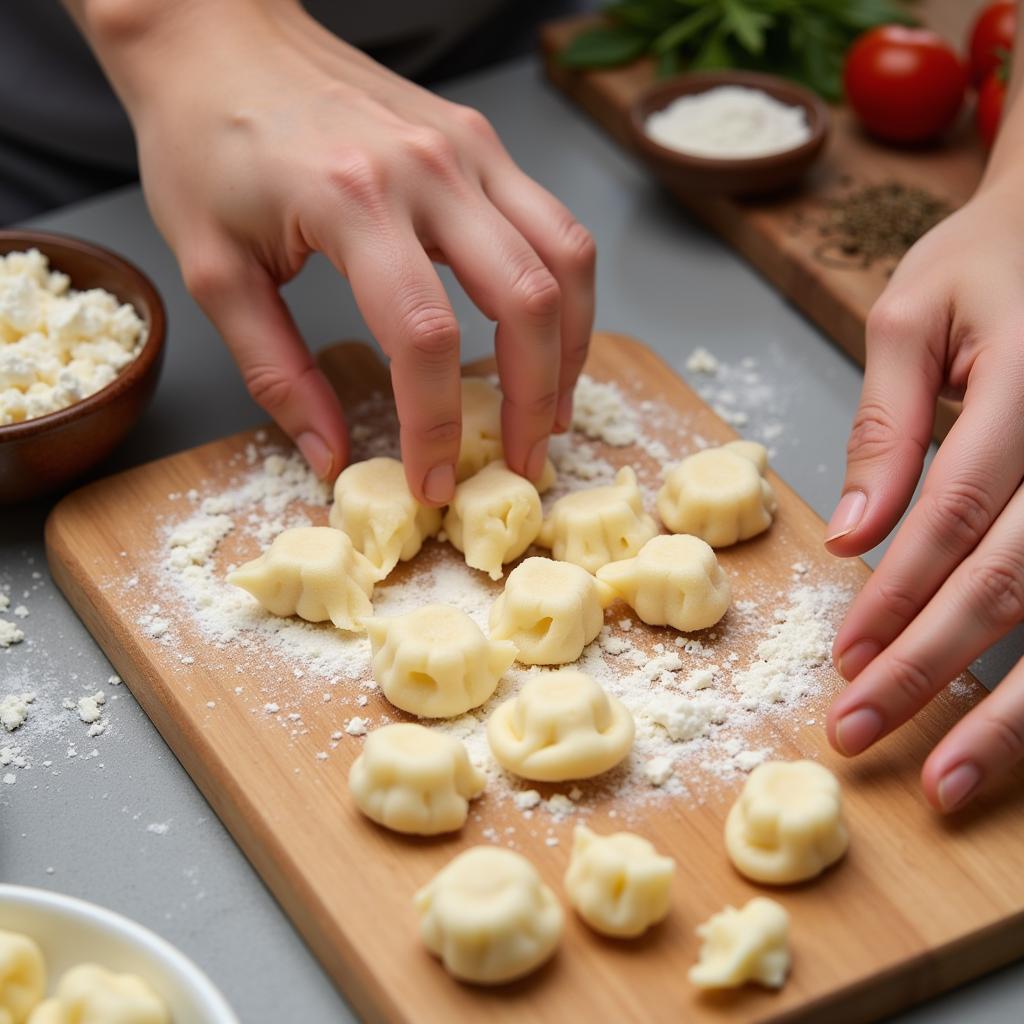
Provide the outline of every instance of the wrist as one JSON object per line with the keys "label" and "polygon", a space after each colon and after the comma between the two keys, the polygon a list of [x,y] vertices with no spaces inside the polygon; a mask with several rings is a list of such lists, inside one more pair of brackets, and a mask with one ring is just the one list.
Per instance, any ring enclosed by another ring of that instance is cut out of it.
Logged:
{"label": "wrist", "polygon": [[132,119],[144,108],[181,81],[197,65],[215,68],[229,60],[231,52],[280,18],[303,13],[300,0],[64,0]]}

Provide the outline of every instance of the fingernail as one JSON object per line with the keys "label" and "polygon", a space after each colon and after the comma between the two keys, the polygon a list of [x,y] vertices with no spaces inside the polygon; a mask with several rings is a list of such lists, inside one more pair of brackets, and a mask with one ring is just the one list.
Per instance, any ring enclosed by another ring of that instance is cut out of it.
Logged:
{"label": "fingernail", "polygon": [[947,813],[957,809],[966,803],[973,794],[982,781],[982,774],[979,768],[972,762],[963,762],[945,774],[938,785],[938,797],[941,809]]}
{"label": "fingernail", "polygon": [[847,535],[857,528],[862,518],[867,502],[867,497],[865,493],[859,490],[852,490],[842,496],[827,526],[826,543],[831,542]]}
{"label": "fingernail", "polygon": [[295,442],[301,453],[317,477],[321,479],[327,478],[331,471],[333,462],[333,456],[330,449],[320,436],[312,432],[304,432],[297,437]]}
{"label": "fingernail", "polygon": [[545,438],[535,443],[528,456],[526,467],[526,475],[531,481],[535,481],[539,480],[543,471],[548,449],[548,439]]}
{"label": "fingernail", "polygon": [[880,714],[872,708],[862,707],[845,715],[836,725],[836,739],[838,747],[844,755],[851,756],[858,754],[871,745],[881,735],[884,725]]}
{"label": "fingernail", "polygon": [[837,658],[837,666],[840,673],[848,682],[853,679],[881,652],[882,646],[876,640],[865,639],[854,642]]}
{"label": "fingernail", "polygon": [[439,505],[448,503],[453,496],[455,485],[455,467],[449,463],[433,467],[427,474],[424,480],[423,487],[424,496],[431,502]]}
{"label": "fingernail", "polygon": [[569,430],[571,425],[573,404],[573,394],[571,391],[563,394],[560,398],[557,405],[555,423],[556,430],[559,432],[565,432]]}

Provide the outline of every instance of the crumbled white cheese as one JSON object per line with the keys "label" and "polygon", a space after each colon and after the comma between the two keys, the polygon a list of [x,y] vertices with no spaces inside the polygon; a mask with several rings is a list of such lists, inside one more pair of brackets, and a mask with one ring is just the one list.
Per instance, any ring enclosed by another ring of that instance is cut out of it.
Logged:
{"label": "crumbled white cheese", "polygon": [[8,620],[0,619],[0,648],[6,648],[23,640],[25,635],[23,631],[13,623]]}
{"label": "crumbled white cheese", "polygon": [[362,736],[366,734],[368,730],[368,720],[358,716],[353,716],[345,726],[345,732],[352,736]]}
{"label": "crumbled white cheese", "polygon": [[75,708],[81,721],[86,724],[96,723],[102,715],[101,707],[107,701],[104,691],[99,691],[94,694],[80,698],[77,702]]}
{"label": "crumbled white cheese", "polygon": [[718,697],[701,695],[690,698],[678,696],[664,695],[654,699],[646,707],[647,716],[666,731],[673,741],[687,741],[705,735],[712,724],[723,722],[728,717],[729,709],[727,704]]}
{"label": "crumbled white cheese", "polygon": [[29,716],[29,706],[35,699],[36,693],[10,694],[0,699],[0,724],[7,732],[12,732],[22,726]]}
{"label": "crumbled white cheese", "polygon": [[701,373],[714,376],[718,371],[720,366],[718,359],[704,347],[698,347],[691,353],[686,362],[686,369],[693,373]]}
{"label": "crumbled white cheese", "polygon": [[541,802],[542,798],[540,793],[533,788],[528,790],[520,791],[515,794],[513,799],[516,807],[520,810],[530,810],[538,806]]}
{"label": "crumbled white cheese", "polygon": [[642,769],[644,776],[652,786],[661,786],[672,777],[674,762],[668,757],[659,755],[645,762]]}
{"label": "crumbled white cheese", "polygon": [[144,325],[134,308],[103,289],[70,290],[68,276],[50,271],[47,258],[36,249],[0,256],[0,425],[24,421],[62,409],[106,387],[141,351],[144,341]]}

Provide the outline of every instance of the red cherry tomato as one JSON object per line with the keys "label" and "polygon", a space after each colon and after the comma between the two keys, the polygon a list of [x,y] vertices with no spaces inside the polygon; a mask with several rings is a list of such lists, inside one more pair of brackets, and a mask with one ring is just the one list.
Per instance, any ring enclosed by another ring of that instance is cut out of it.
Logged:
{"label": "red cherry tomato", "polygon": [[893,25],[873,29],[859,38],[848,51],[844,71],[844,84],[847,100],[868,131],[882,140],[906,143],[929,141],[943,133],[953,122],[963,102],[967,81],[966,71],[957,54],[940,36],[930,30]]}
{"label": "red cherry tomato", "polygon": [[1013,0],[1001,0],[985,7],[974,22],[969,41],[970,78],[975,86],[981,87],[991,73],[1000,66],[1003,53],[1012,50],[1015,36],[1017,5]]}
{"label": "red cherry tomato", "polygon": [[977,131],[986,149],[992,149],[998,131],[1003,108],[1006,89],[1004,75],[998,67],[995,71],[991,72],[979,90],[975,119]]}

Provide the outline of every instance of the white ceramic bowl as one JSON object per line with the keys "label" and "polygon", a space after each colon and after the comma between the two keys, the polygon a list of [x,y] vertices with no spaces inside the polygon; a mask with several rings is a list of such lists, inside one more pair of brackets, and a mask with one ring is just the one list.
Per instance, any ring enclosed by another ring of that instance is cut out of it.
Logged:
{"label": "white ceramic bowl", "polygon": [[239,1024],[238,1019],[225,1000],[202,971],[178,950],[149,930],[118,914],[82,900],[38,889],[0,883],[0,929],[19,932],[31,937],[40,945],[46,962],[49,992],[67,969],[84,962],[94,962],[114,971],[135,973],[146,980],[167,1003],[174,1024]]}

